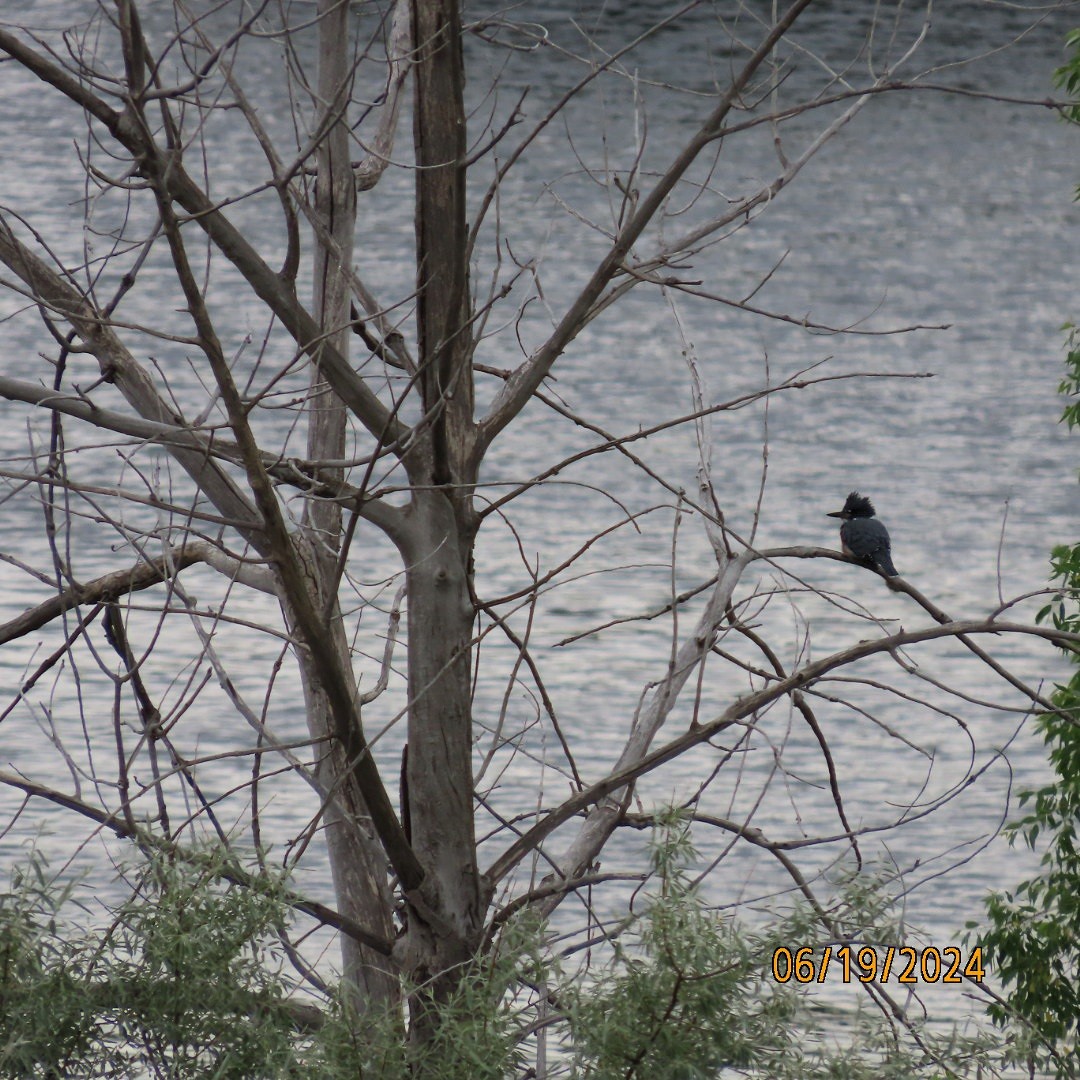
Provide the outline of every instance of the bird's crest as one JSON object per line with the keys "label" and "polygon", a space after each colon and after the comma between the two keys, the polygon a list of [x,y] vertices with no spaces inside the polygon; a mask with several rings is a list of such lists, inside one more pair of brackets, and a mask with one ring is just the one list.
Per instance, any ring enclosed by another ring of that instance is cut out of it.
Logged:
{"label": "bird's crest", "polygon": [[876,512],[869,498],[864,497],[857,491],[853,491],[848,494],[843,510],[847,514],[859,517],[870,517],[874,516]]}

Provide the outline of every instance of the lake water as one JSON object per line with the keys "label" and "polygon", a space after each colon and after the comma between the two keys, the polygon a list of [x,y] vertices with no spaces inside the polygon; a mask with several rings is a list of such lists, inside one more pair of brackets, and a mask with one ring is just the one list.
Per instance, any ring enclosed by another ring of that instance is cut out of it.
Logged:
{"label": "lake water", "polygon": [[[761,213],[676,272],[712,294],[741,299],[799,320],[878,333],[830,335],[642,285],[583,332],[560,363],[550,389],[577,414],[619,435],[692,410],[685,352],[696,355],[709,403],[728,400],[813,368],[813,376],[932,374],[933,378],[851,378],[788,391],[713,420],[713,479],[730,528],[749,537],[768,450],[758,547],[837,544],[829,512],[855,487],[871,495],[891,531],[899,571],[952,616],[976,618],[1045,584],[1050,546],[1077,540],[1077,441],[1057,424],[1064,321],[1076,317],[1078,130],[1023,100],[1048,98],[1071,17],[1056,13],[1007,49],[1031,19],[1012,7],[958,2],[936,9],[932,35],[904,73],[976,94],[897,93],[872,100]],[[861,665],[814,702],[854,826],[887,825],[952,792],[937,812],[862,840],[863,858],[902,870],[905,920],[940,948],[982,910],[982,895],[1020,879],[1035,863],[994,838],[1014,792],[1046,775],[1042,748],[1016,713],[990,710],[986,701],[1022,704],[960,646],[913,649],[920,672],[967,695],[949,698],[886,659]],[[489,520],[478,544],[478,591],[496,597],[523,586],[523,558],[546,571],[629,512],[655,511],[598,542],[538,603],[530,642],[582,775],[595,780],[614,759],[644,688],[663,675],[671,645],[671,619],[626,623],[562,648],[558,642],[615,619],[644,614],[711,575],[709,546],[696,519],[681,523],[672,573],[674,495],[620,455],[593,455],[510,505],[507,522]],[[627,176],[640,150],[642,189],[695,129],[728,65],[714,7],[704,5],[626,58],[623,76],[603,78],[538,139],[500,197],[499,230],[485,233],[473,284],[484,295],[500,243],[503,281],[518,262],[534,262],[538,291],[524,278],[490,321],[479,359],[500,369],[517,365],[584,283],[605,239],[582,219],[611,224],[611,194],[596,181],[606,170]],[[510,53],[472,37],[467,44],[475,140],[490,107],[502,118],[528,85],[523,122],[505,138],[509,148],[582,71],[574,56],[600,56],[668,10],[658,2],[518,10],[499,36],[524,46],[543,24],[547,46]],[[701,809],[791,840],[840,830],[818,745],[801,720],[777,706],[704,792]],[[836,562],[750,571],[740,593],[748,614],[788,665],[879,633],[808,588],[855,597],[889,626],[924,626],[928,618],[874,577]],[[81,181],[70,145],[83,134],[73,112],[41,112],[42,91],[9,63],[0,67],[5,139],[0,201],[27,216],[59,252],[74,256],[82,243]],[[93,799],[84,730],[111,747],[112,688],[85,647],[77,670],[49,677],[0,727],[3,767]],[[513,650],[487,637],[477,684],[478,763],[503,710],[521,753],[497,752],[485,779],[500,815],[528,812],[569,790],[557,747],[527,679],[506,691]],[[361,204],[357,268],[387,304],[409,296],[412,192],[409,170],[393,168]],[[674,201],[687,207],[644,238],[639,252],[684,233],[776,174],[771,132],[765,127],[726,140],[722,153]],[[817,83],[823,64],[883,64],[915,30],[905,21],[867,46],[863,5],[824,4],[801,24],[797,62],[780,87],[784,102]],[[599,439],[537,404],[497,441],[483,478],[492,485],[517,484]],[[360,527],[348,604],[366,604],[356,637],[362,688],[374,682],[394,567],[384,542]],[[718,906],[756,909],[791,885],[769,857],[699,830],[703,860],[724,859],[707,886]],[[211,682],[186,710],[174,736],[188,758],[251,745],[252,736]],[[239,691],[257,711],[283,644],[279,638],[222,625],[215,639]],[[185,702],[205,673],[189,621],[172,615],[145,672],[164,680],[166,707]],[[0,550],[49,571],[37,491],[7,482]],[[82,580],[131,562],[119,531],[101,526],[88,503],[77,500],[71,556]],[[58,865],[83,841],[82,823],[34,804],[0,840],[6,861],[34,834]],[[226,273],[218,274],[214,311],[227,353],[266,333],[260,309]],[[697,454],[690,425],[633,446],[653,472],[693,494]],[[644,780],[643,805],[689,798],[721,760],[721,750],[705,746]],[[284,779],[263,794],[264,839],[281,847],[315,812],[304,785]],[[186,332],[174,293],[152,260],[123,317],[161,331]],[[5,374],[47,379],[37,353],[54,349],[31,310],[5,322]],[[132,349],[162,365],[189,415],[200,412],[203,390],[180,345],[131,332]],[[249,761],[224,759],[200,767],[203,789],[220,797],[221,824],[244,840],[246,794],[223,798],[249,777]],[[232,140],[222,120],[204,133],[223,193],[263,175],[251,146]],[[28,430],[39,454],[47,444],[47,418],[0,402],[2,467],[25,469]],[[1032,684],[1059,678],[1064,666],[1053,650],[1030,639],[991,640],[994,654]],[[0,687],[9,701],[27,672],[63,640],[58,626],[0,650]],[[365,714],[390,777],[402,743],[400,683]],[[258,78],[253,94],[275,132],[287,130],[278,69],[269,52],[245,58]],[[301,737],[300,692],[286,665],[274,685],[267,713],[279,737]],[[74,467],[81,479],[138,489],[143,481],[108,447],[87,450]],[[0,620],[45,597],[45,586],[0,563]],[[262,197],[232,212],[268,252],[281,247],[272,201]],[[714,715],[746,682],[718,659],[702,681],[702,716]],[[790,158],[837,112],[808,112],[782,129]],[[76,4],[13,5],[9,19],[56,27]],[[226,608],[233,618],[274,622],[274,601],[237,592]],[[221,581],[196,569],[183,580],[207,610],[226,602]],[[186,481],[155,453],[144,480],[182,497]],[[299,870],[302,886],[327,899],[327,873],[315,848]],[[812,875],[844,854],[835,847],[802,851],[800,863]],[[604,869],[633,866],[637,838],[612,844]],[[124,510],[130,530],[159,524],[157,511]],[[69,422],[68,444],[95,447],[103,440]],[[53,717],[71,767],[49,741],[46,710]],[[968,1003],[935,994],[935,1008],[956,1015]],[[476,199],[492,173],[487,158],[474,170]],[[291,420],[279,411],[261,421],[267,436]],[[12,792],[0,792],[4,821],[20,806]],[[484,93],[496,69],[504,79],[495,103]],[[156,619],[135,615],[146,648]],[[685,635],[700,608],[690,604],[677,629]],[[681,705],[670,732],[682,731],[691,712]],[[477,395],[487,402],[498,384],[483,379]],[[631,886],[602,903],[614,914]],[[105,201],[99,220],[114,221],[118,207]]]}

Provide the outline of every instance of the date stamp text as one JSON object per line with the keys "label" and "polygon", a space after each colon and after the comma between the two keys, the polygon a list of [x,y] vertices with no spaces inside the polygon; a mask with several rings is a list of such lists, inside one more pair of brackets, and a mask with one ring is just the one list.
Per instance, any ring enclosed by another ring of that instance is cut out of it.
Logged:
{"label": "date stamp text", "polygon": [[903,985],[926,983],[960,984],[967,980],[982,982],[985,974],[981,948],[975,946],[966,956],[960,948],[948,947],[944,949],[865,945],[857,948],[846,944],[836,947],[829,945],[816,949],[806,946],[794,949],[783,946],[775,948],[772,959],[772,976],[779,983],[824,983],[827,977],[838,978],[846,984],[854,981],[887,983],[891,978]]}

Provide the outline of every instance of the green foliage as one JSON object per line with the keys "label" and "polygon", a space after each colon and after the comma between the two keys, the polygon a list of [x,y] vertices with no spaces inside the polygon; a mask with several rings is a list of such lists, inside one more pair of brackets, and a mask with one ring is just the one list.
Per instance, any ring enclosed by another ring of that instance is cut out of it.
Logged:
{"label": "green foliage", "polygon": [[[991,963],[1007,990],[1007,1004],[991,1006],[991,1016],[1001,1025],[1017,1014],[1031,1025],[1038,1038],[1029,1051],[1044,1068],[1053,1068],[1060,1079],[1080,1077],[1080,1060],[1076,1057],[1080,1038],[1080,854],[1077,847],[1077,826],[1080,818],[1080,664],[1068,682],[1057,686],[1050,698],[1058,711],[1041,716],[1038,721],[1056,781],[1019,797],[1026,814],[1007,828],[1012,842],[1019,836],[1033,851],[1040,840],[1045,844],[1041,873],[1010,892],[993,892],[986,902],[990,928],[979,936]],[[1080,629],[1080,543],[1073,548],[1057,547],[1053,554],[1053,576],[1059,590],[1038,617],[1072,633]]]}
{"label": "green foliage", "polygon": [[[183,860],[154,856],[139,876],[131,896],[97,932],[81,931],[60,918],[73,893],[58,889],[36,857],[14,877],[11,890],[0,899],[0,1077],[188,1077],[320,1080],[493,1080],[526,1075],[539,1030],[552,1046],[549,1076],[599,1080],[716,1080],[735,1076],[768,1080],[884,1080],[971,1076],[994,1057],[987,1043],[919,1028],[904,1040],[874,1006],[845,1009],[815,1001],[796,982],[776,983],[770,958],[777,946],[824,945],[826,932],[807,907],[761,927],[749,927],[708,907],[687,868],[696,861],[687,820],[673,813],[655,831],[649,892],[638,897],[634,916],[613,939],[606,961],[564,972],[552,957],[546,928],[526,912],[511,920],[468,967],[450,999],[440,1002],[433,1038],[421,1047],[408,1039],[402,1014],[357,1015],[347,999],[300,999],[277,945],[289,916],[282,880],[248,873],[248,888],[222,883],[232,858],[209,851]],[[860,874],[841,883],[832,916],[863,942],[897,942],[898,928],[881,885]]]}
{"label": "green foliage", "polygon": [[[1070,399],[1080,398],[1080,330],[1070,323],[1063,328],[1068,332],[1066,345],[1067,353],[1065,364],[1067,371],[1066,378],[1059,384],[1058,393]],[[1071,400],[1063,412],[1062,419],[1072,431],[1080,421],[1080,402]],[[1065,557],[1071,549],[1058,547],[1054,552],[1054,558]],[[1055,575],[1057,572],[1057,567],[1055,562]]]}
{"label": "green foliage", "polygon": [[[1051,698],[1055,709],[1037,720],[1055,776],[1054,782],[1034,791],[1021,792],[1020,803],[1027,813],[1006,828],[1011,844],[1019,837],[1034,851],[1040,840],[1044,846],[1041,874],[1009,891],[991,893],[986,902],[989,930],[971,923],[1007,992],[1004,1000],[988,1009],[995,1022],[1004,1027],[1016,1018],[1017,1057],[1063,1080],[1080,1078],[1080,854],[1077,847],[1077,827],[1080,822],[1080,652],[1070,648],[1067,653],[1075,668],[1069,681],[1056,686]],[[1080,545],[1054,547],[1051,560],[1051,579],[1057,591],[1036,618],[1069,633],[1080,633]],[[1080,424],[1080,328],[1067,323],[1065,375],[1057,390],[1067,401],[1061,419],[1072,430]],[[1069,122],[1080,123],[1080,28],[1066,35],[1067,63],[1054,72],[1054,82],[1074,103],[1063,112]]]}
{"label": "green foliage", "polygon": [[0,895],[0,1072],[12,1076],[59,1076],[58,1065],[88,1052],[92,1043],[92,1032],[85,1023],[85,1011],[78,990],[80,975],[71,961],[77,949],[68,949],[67,943],[57,937],[56,914],[70,895],[70,890],[59,890],[48,880],[42,860],[34,855],[25,866],[14,869],[11,890]]}
{"label": "green foliage", "polygon": [[323,1023],[316,1032],[301,1037],[293,1033],[299,1051],[286,1073],[274,1074],[313,1080],[416,1080],[502,1080],[523,1071],[525,1050],[520,1040],[520,1019],[513,1008],[513,985],[530,966],[529,953],[536,939],[516,925],[503,935],[496,950],[485,959],[477,959],[464,974],[450,999],[439,1004],[439,1024],[430,1042],[420,1046],[409,1043],[401,1014],[357,1014],[347,999],[335,998],[326,1004]]}
{"label": "green foliage", "polygon": [[197,868],[155,857],[104,933],[84,934],[58,919],[60,904],[69,894],[52,888],[40,859],[32,858],[28,868],[14,873],[11,890],[0,899],[0,1073],[9,1076],[71,1077],[113,1075],[240,1078],[278,1075],[293,1054],[292,1021],[285,1003],[280,968],[266,946],[281,918],[280,882],[265,880],[259,888],[221,887],[221,866],[217,858],[200,859]]}
{"label": "green foliage", "polygon": [[[558,995],[570,1028],[571,1075],[582,1080],[712,1080],[734,1076],[764,1080],[898,1080],[979,1075],[999,1057],[996,1041],[986,1037],[962,1038],[951,1030],[942,1035],[920,1025],[905,1041],[873,1005],[842,1010],[815,1001],[793,981],[781,985],[772,978],[771,958],[775,947],[825,944],[823,928],[806,908],[796,908],[791,916],[756,929],[719,915],[707,906],[684,866],[694,857],[686,824],[675,818],[659,829],[652,850],[657,884],[634,927],[619,937],[610,964]],[[897,927],[880,881],[870,885],[864,875],[848,879],[834,909],[837,917],[859,928],[861,940],[897,943]]]}
{"label": "green foliage", "polygon": [[653,862],[661,883],[636,930],[617,943],[611,968],[600,981],[574,992],[571,1007],[578,1074],[591,1077],[642,1076],[664,1080],[715,1075],[723,1065],[745,1066],[773,1054],[787,1040],[796,1007],[794,993],[766,980],[761,957],[771,955],[760,937],[738,931],[733,920],[718,918],[703,905],[688,878],[670,859],[684,839],[676,836],[676,843],[656,845]]}
{"label": "green foliage", "polygon": [[[1077,828],[1080,821],[1080,656],[1075,649],[1066,651],[1075,668],[1068,682],[1057,685],[1050,698],[1056,710],[1040,716],[1037,722],[1055,775],[1054,783],[1019,795],[1026,814],[1006,828],[1011,843],[1019,837],[1033,850],[1044,844],[1040,875],[1017,886],[1013,892],[993,892],[986,901],[989,929],[980,932],[980,941],[1007,991],[1005,1002],[990,1006],[991,1017],[1003,1027],[1016,1017],[1030,1025],[1020,1053],[1061,1080],[1080,1078],[1080,852],[1077,845]],[[1069,633],[1080,633],[1080,544],[1053,548],[1050,573],[1056,592],[1036,618]],[[1080,342],[1075,328],[1069,326],[1067,376],[1058,389],[1071,399],[1080,394]],[[1080,405],[1070,401],[1061,417],[1072,429],[1080,420]],[[1080,59],[1066,88],[1074,95],[1080,88]],[[1070,46],[1080,48],[1079,30],[1070,35]]]}
{"label": "green foliage", "polygon": [[251,1080],[274,1078],[405,1080],[502,1080],[520,1065],[519,1023],[505,1001],[509,986],[535,969],[538,932],[523,919],[507,928],[491,951],[464,974],[453,997],[440,1005],[440,1025],[434,1040],[421,1050],[409,1048],[402,1015],[359,1015],[343,999],[320,1000],[315,1023],[310,998],[299,999],[283,965],[277,937],[289,916],[281,879],[246,873],[246,887],[223,883],[234,857],[210,851],[178,860],[155,854],[140,875],[130,898],[113,913],[105,929],[84,932],[60,917],[74,890],[57,888],[37,855],[13,875],[11,889],[0,897],[0,1077],[61,1077],[133,1076]]}
{"label": "green foliage", "polygon": [[546,977],[547,969],[538,956],[543,929],[529,916],[510,922],[486,957],[475,960],[458,984],[451,1000],[440,1005],[438,1025],[432,1042],[408,1055],[413,1076],[434,1080],[498,1080],[523,1073],[526,1067],[526,1049],[521,1040],[521,1015],[515,1007],[516,992],[524,979],[529,985]]}
{"label": "green foliage", "polygon": [[[1064,90],[1071,99],[1080,99],[1080,29],[1075,29],[1066,35],[1065,44],[1071,54],[1065,65],[1055,70],[1053,77],[1054,85]],[[1080,123],[1080,102],[1064,109],[1065,118],[1074,123]]]}

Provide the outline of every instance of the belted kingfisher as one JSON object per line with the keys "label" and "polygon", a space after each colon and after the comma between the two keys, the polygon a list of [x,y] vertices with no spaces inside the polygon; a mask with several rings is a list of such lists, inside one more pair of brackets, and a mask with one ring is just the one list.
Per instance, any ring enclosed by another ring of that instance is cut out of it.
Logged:
{"label": "belted kingfisher", "polygon": [[892,563],[890,537],[884,524],[875,517],[875,510],[870,500],[854,491],[849,494],[841,511],[831,512],[828,516],[842,519],[840,534],[842,550],[867,567],[878,571],[887,577],[898,576],[898,572]]}

